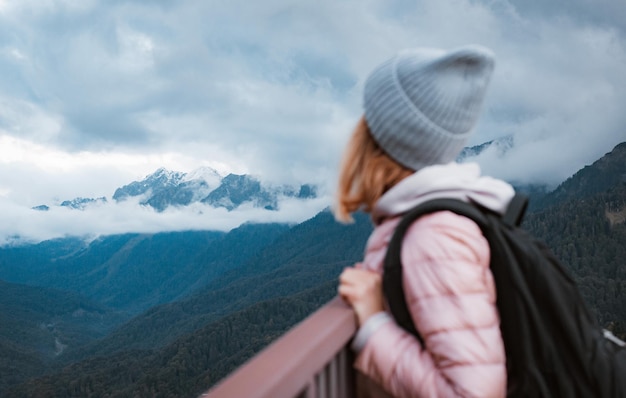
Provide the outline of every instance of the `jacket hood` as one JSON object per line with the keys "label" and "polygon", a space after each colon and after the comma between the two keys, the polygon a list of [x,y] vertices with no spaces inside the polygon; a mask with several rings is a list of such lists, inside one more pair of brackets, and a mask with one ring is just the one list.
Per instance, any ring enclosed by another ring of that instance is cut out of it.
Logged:
{"label": "jacket hood", "polygon": [[481,175],[480,165],[473,163],[453,163],[425,167],[398,183],[383,195],[376,204],[372,212],[372,218],[375,224],[379,224],[386,218],[397,216],[426,201],[439,198],[448,198],[457,199],[478,204],[500,214],[504,213],[515,192],[511,185],[501,180]]}

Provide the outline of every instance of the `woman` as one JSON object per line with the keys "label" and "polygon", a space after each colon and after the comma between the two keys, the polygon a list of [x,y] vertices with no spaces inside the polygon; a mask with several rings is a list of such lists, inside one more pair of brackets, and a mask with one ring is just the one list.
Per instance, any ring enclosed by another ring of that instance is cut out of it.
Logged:
{"label": "woman", "polygon": [[357,354],[355,367],[397,397],[501,397],[506,395],[506,369],[504,348],[500,332],[493,277],[489,268],[489,245],[473,221],[445,210],[422,217],[409,228],[402,245],[403,282],[407,304],[417,330],[424,340],[424,347],[412,336],[398,326],[387,312],[381,286],[382,265],[388,243],[402,214],[422,202],[439,197],[454,198],[478,203],[496,212],[503,212],[515,191],[505,182],[480,175],[479,165],[454,163],[476,123],[494,65],[494,56],[488,49],[478,46],[469,46],[448,52],[435,49],[414,49],[401,52],[375,69],[366,80],[364,92],[364,115],[358,124],[348,145],[340,174],[336,215],[339,220],[348,221],[351,213],[360,209],[370,212],[375,226],[366,246],[364,260],[353,268],[346,268],[340,277],[339,295],[354,308],[360,328],[352,345]]}

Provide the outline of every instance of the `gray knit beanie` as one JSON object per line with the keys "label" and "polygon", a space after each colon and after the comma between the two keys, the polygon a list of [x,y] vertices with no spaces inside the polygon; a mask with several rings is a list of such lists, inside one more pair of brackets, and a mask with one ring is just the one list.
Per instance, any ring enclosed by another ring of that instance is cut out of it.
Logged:
{"label": "gray knit beanie", "polygon": [[448,163],[456,158],[466,143],[478,118],[486,91],[494,66],[494,55],[489,49],[479,46],[468,46],[448,52],[442,50],[421,48],[402,51],[375,69],[366,80],[364,91],[365,117],[373,137],[386,153],[403,165],[413,170],[418,170],[425,166]]}

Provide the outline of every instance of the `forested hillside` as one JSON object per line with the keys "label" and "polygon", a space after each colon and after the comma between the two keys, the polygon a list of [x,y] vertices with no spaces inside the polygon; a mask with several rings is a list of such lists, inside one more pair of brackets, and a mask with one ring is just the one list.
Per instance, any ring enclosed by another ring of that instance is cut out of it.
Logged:
{"label": "forested hillside", "polygon": [[292,326],[332,297],[335,292],[335,284],[328,282],[288,298],[277,298],[254,304],[241,311],[230,314],[159,350],[130,350],[106,357],[96,357],[65,368],[60,372],[20,386],[9,391],[5,397],[105,397],[195,397],[226,375]]}
{"label": "forested hillside", "polygon": [[0,248],[0,278],[10,282],[50,287],[79,293],[108,307],[135,315],[157,305],[191,293],[225,272],[238,267],[288,229],[288,225],[274,224],[245,224],[227,233],[211,231],[194,231],[151,234],[127,234],[102,237],[86,245],[75,239],[57,240],[53,244],[46,242],[33,246]]}
{"label": "forested hillside", "polygon": [[83,345],[106,335],[112,327],[119,324],[123,319],[120,315],[75,293],[60,291],[54,289],[13,284],[0,281],[0,391],[35,374],[42,373],[50,363],[64,352],[67,347]]}
{"label": "forested hillside", "polygon": [[125,324],[100,341],[81,348],[75,352],[69,351],[65,358],[80,359],[95,355],[108,355],[126,349],[157,349],[181,336],[217,320],[223,316],[264,300],[290,296],[329,281],[333,283],[343,267],[351,265],[361,258],[365,241],[372,227],[366,215],[357,215],[355,224],[346,226],[337,223],[329,212],[322,212],[312,219],[294,227],[252,258],[242,267],[224,274],[193,295],[185,299],[155,307]]}
{"label": "forested hillside", "polygon": [[578,283],[582,294],[602,325],[612,330],[626,340],[626,226],[624,215],[626,215],[626,182],[622,182],[607,191],[590,196],[583,200],[571,199],[561,204],[531,215],[527,219],[525,225],[552,248],[555,253],[570,269]]}
{"label": "forested hillside", "polygon": [[622,143],[591,165],[585,167],[564,182],[552,192],[542,198],[539,209],[528,215],[524,225],[539,238],[545,241],[554,252],[569,268],[579,284],[582,295],[596,314],[600,323],[626,339],[626,216],[626,143]]}
{"label": "forested hillside", "polygon": [[[121,396],[134,396],[132,391],[141,391],[143,396],[177,396],[194,391],[200,391],[218,380],[322,304],[331,299],[336,294],[336,278],[343,268],[361,259],[365,241],[371,230],[368,217],[361,214],[357,215],[355,224],[345,226],[337,223],[330,212],[325,211],[308,221],[296,226],[282,235],[238,269],[225,273],[194,295],[184,300],[156,307],[122,326],[103,339],[58,357],[56,366],[83,359],[48,377],[30,381],[10,392],[8,396],[39,394],[43,396],[80,396],[73,388],[91,389],[93,396],[104,396],[112,391]],[[224,321],[233,332],[228,343],[224,343]],[[186,358],[183,365],[169,358]],[[179,366],[188,366],[182,374]]]}

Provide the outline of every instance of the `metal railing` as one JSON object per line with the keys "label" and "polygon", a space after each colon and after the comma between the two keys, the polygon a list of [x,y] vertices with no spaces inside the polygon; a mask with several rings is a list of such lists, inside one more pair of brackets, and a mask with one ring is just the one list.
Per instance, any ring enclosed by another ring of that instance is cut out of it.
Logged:
{"label": "metal railing", "polygon": [[356,330],[356,320],[353,312],[340,298],[335,298],[289,331],[283,336],[254,357],[209,391],[201,395],[202,398],[231,398],[236,397],[261,398],[348,398],[357,396],[355,385],[355,374],[352,367],[352,357],[349,351],[349,343]]}

